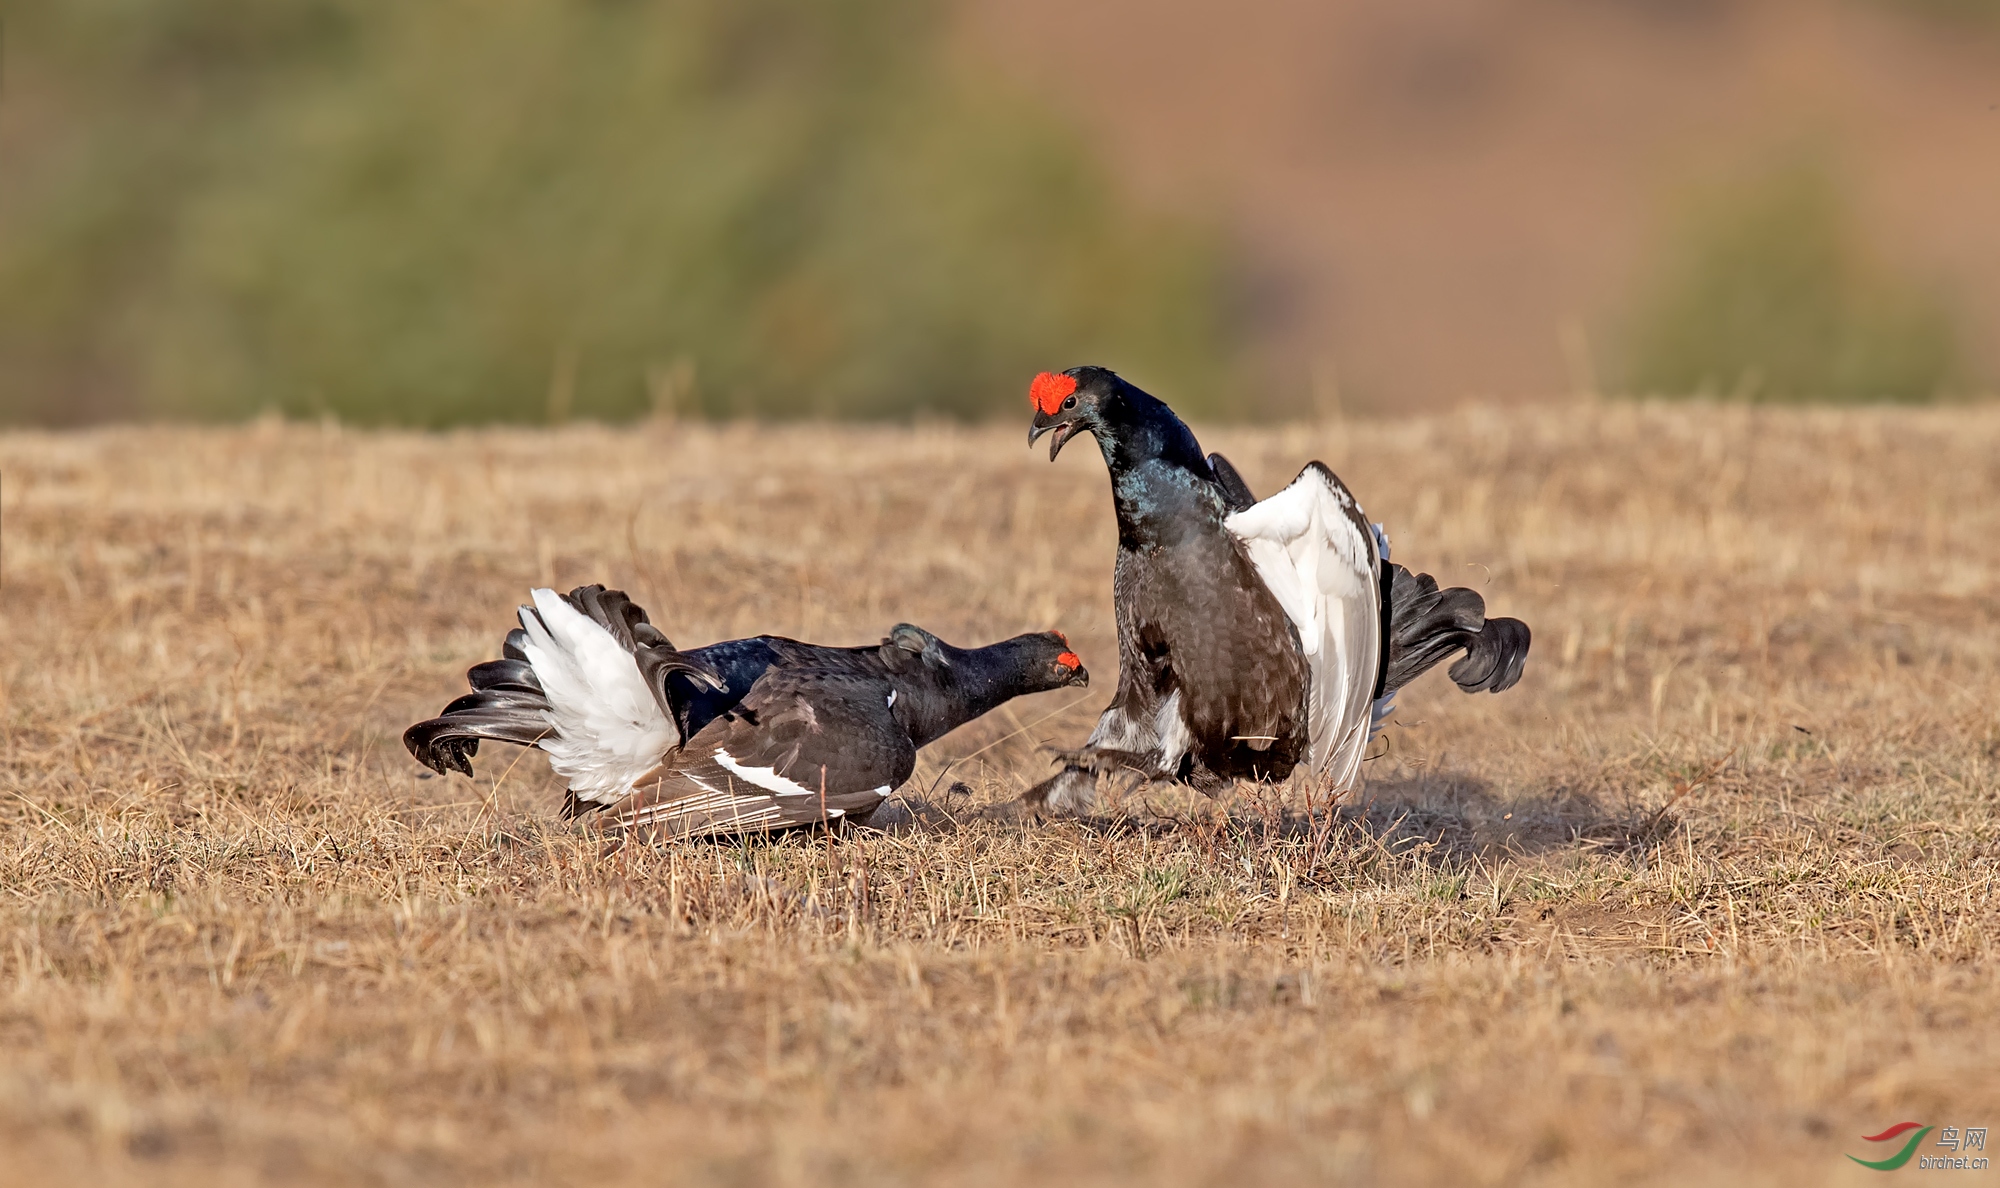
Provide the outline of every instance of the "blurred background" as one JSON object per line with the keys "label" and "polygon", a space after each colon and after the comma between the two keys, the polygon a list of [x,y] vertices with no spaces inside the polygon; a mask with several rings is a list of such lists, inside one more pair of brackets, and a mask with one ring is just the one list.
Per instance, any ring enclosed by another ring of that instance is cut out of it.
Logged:
{"label": "blurred background", "polygon": [[536,0],[64,0],[8,7],[0,81],[0,423],[65,424],[129,418],[291,416],[419,425],[674,415],[977,417],[1015,412],[1032,373],[1088,360],[1112,365],[1196,415],[1275,419],[1622,393],[1752,400],[1921,401],[1989,392],[2000,364],[2000,0],[1263,0]]}

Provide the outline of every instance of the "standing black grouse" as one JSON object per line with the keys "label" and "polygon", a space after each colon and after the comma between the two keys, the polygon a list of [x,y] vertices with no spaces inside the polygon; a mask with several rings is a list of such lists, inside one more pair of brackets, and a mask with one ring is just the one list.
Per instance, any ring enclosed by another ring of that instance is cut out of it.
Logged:
{"label": "standing black grouse", "polygon": [[563,594],[538,588],[504,643],[504,658],[474,666],[467,674],[473,691],[404,733],[405,747],[430,769],[473,774],[470,761],[483,738],[541,748],[570,788],[563,816],[608,809],[615,828],[674,838],[759,832],[845,819],[864,820],[912,773],[918,748],[1019,695],[1087,684],[1088,675],[1060,632],[1028,634],[976,649],[957,649],[917,626],[899,624],[878,647],[828,647],[763,635],[679,652],[624,593],[590,585]]}
{"label": "standing black grouse", "polygon": [[1506,690],[1520,678],[1532,636],[1516,618],[1486,618],[1481,596],[1388,563],[1388,540],[1329,468],[1312,461],[1287,488],[1259,503],[1226,458],[1202,453],[1194,435],[1167,405],[1105,368],[1088,366],[1037,376],[1029,394],[1036,410],[1029,442],[1051,433],[1050,460],[1078,432],[1094,434],[1110,473],[1119,537],[1114,586],[1120,669],[1117,691],[1082,750],[1064,754],[1064,769],[1029,792],[1029,801],[1062,811],[1082,811],[1094,804],[1098,775],[1121,772],[1184,782],[1212,794],[1234,779],[1281,781],[1305,763],[1324,786],[1343,794],[1359,785],[1363,755],[1398,690],[1451,654],[1463,651],[1449,675],[1466,692]]}

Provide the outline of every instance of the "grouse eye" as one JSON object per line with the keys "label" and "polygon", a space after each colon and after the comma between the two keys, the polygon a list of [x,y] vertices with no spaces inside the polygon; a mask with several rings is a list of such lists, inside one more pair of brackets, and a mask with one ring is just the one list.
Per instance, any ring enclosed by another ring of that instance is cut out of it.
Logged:
{"label": "grouse eye", "polygon": [[1077,401],[1075,395],[1071,394],[1063,403],[1062,408],[1066,410],[1075,408]]}

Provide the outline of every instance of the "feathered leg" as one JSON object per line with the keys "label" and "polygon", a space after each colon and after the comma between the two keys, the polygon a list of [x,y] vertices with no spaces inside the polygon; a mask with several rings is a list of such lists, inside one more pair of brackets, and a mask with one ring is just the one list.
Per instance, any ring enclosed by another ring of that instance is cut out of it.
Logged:
{"label": "feathered leg", "polygon": [[1152,727],[1152,715],[1132,714],[1120,703],[1114,702],[1101,716],[1083,749],[1058,753],[1064,768],[1029,790],[1022,799],[1030,805],[1046,811],[1081,814],[1095,807],[1100,776],[1137,775],[1143,780],[1162,778],[1171,774],[1159,770],[1159,741]]}

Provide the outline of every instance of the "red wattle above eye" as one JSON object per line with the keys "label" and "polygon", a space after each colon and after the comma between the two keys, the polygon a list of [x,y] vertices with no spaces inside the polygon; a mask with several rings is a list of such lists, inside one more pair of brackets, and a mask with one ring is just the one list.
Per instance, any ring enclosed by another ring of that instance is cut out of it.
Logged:
{"label": "red wattle above eye", "polygon": [[1070,375],[1044,372],[1037,375],[1031,384],[1030,393],[1031,403],[1036,410],[1046,415],[1052,415],[1059,411],[1063,400],[1075,392],[1078,381]]}

